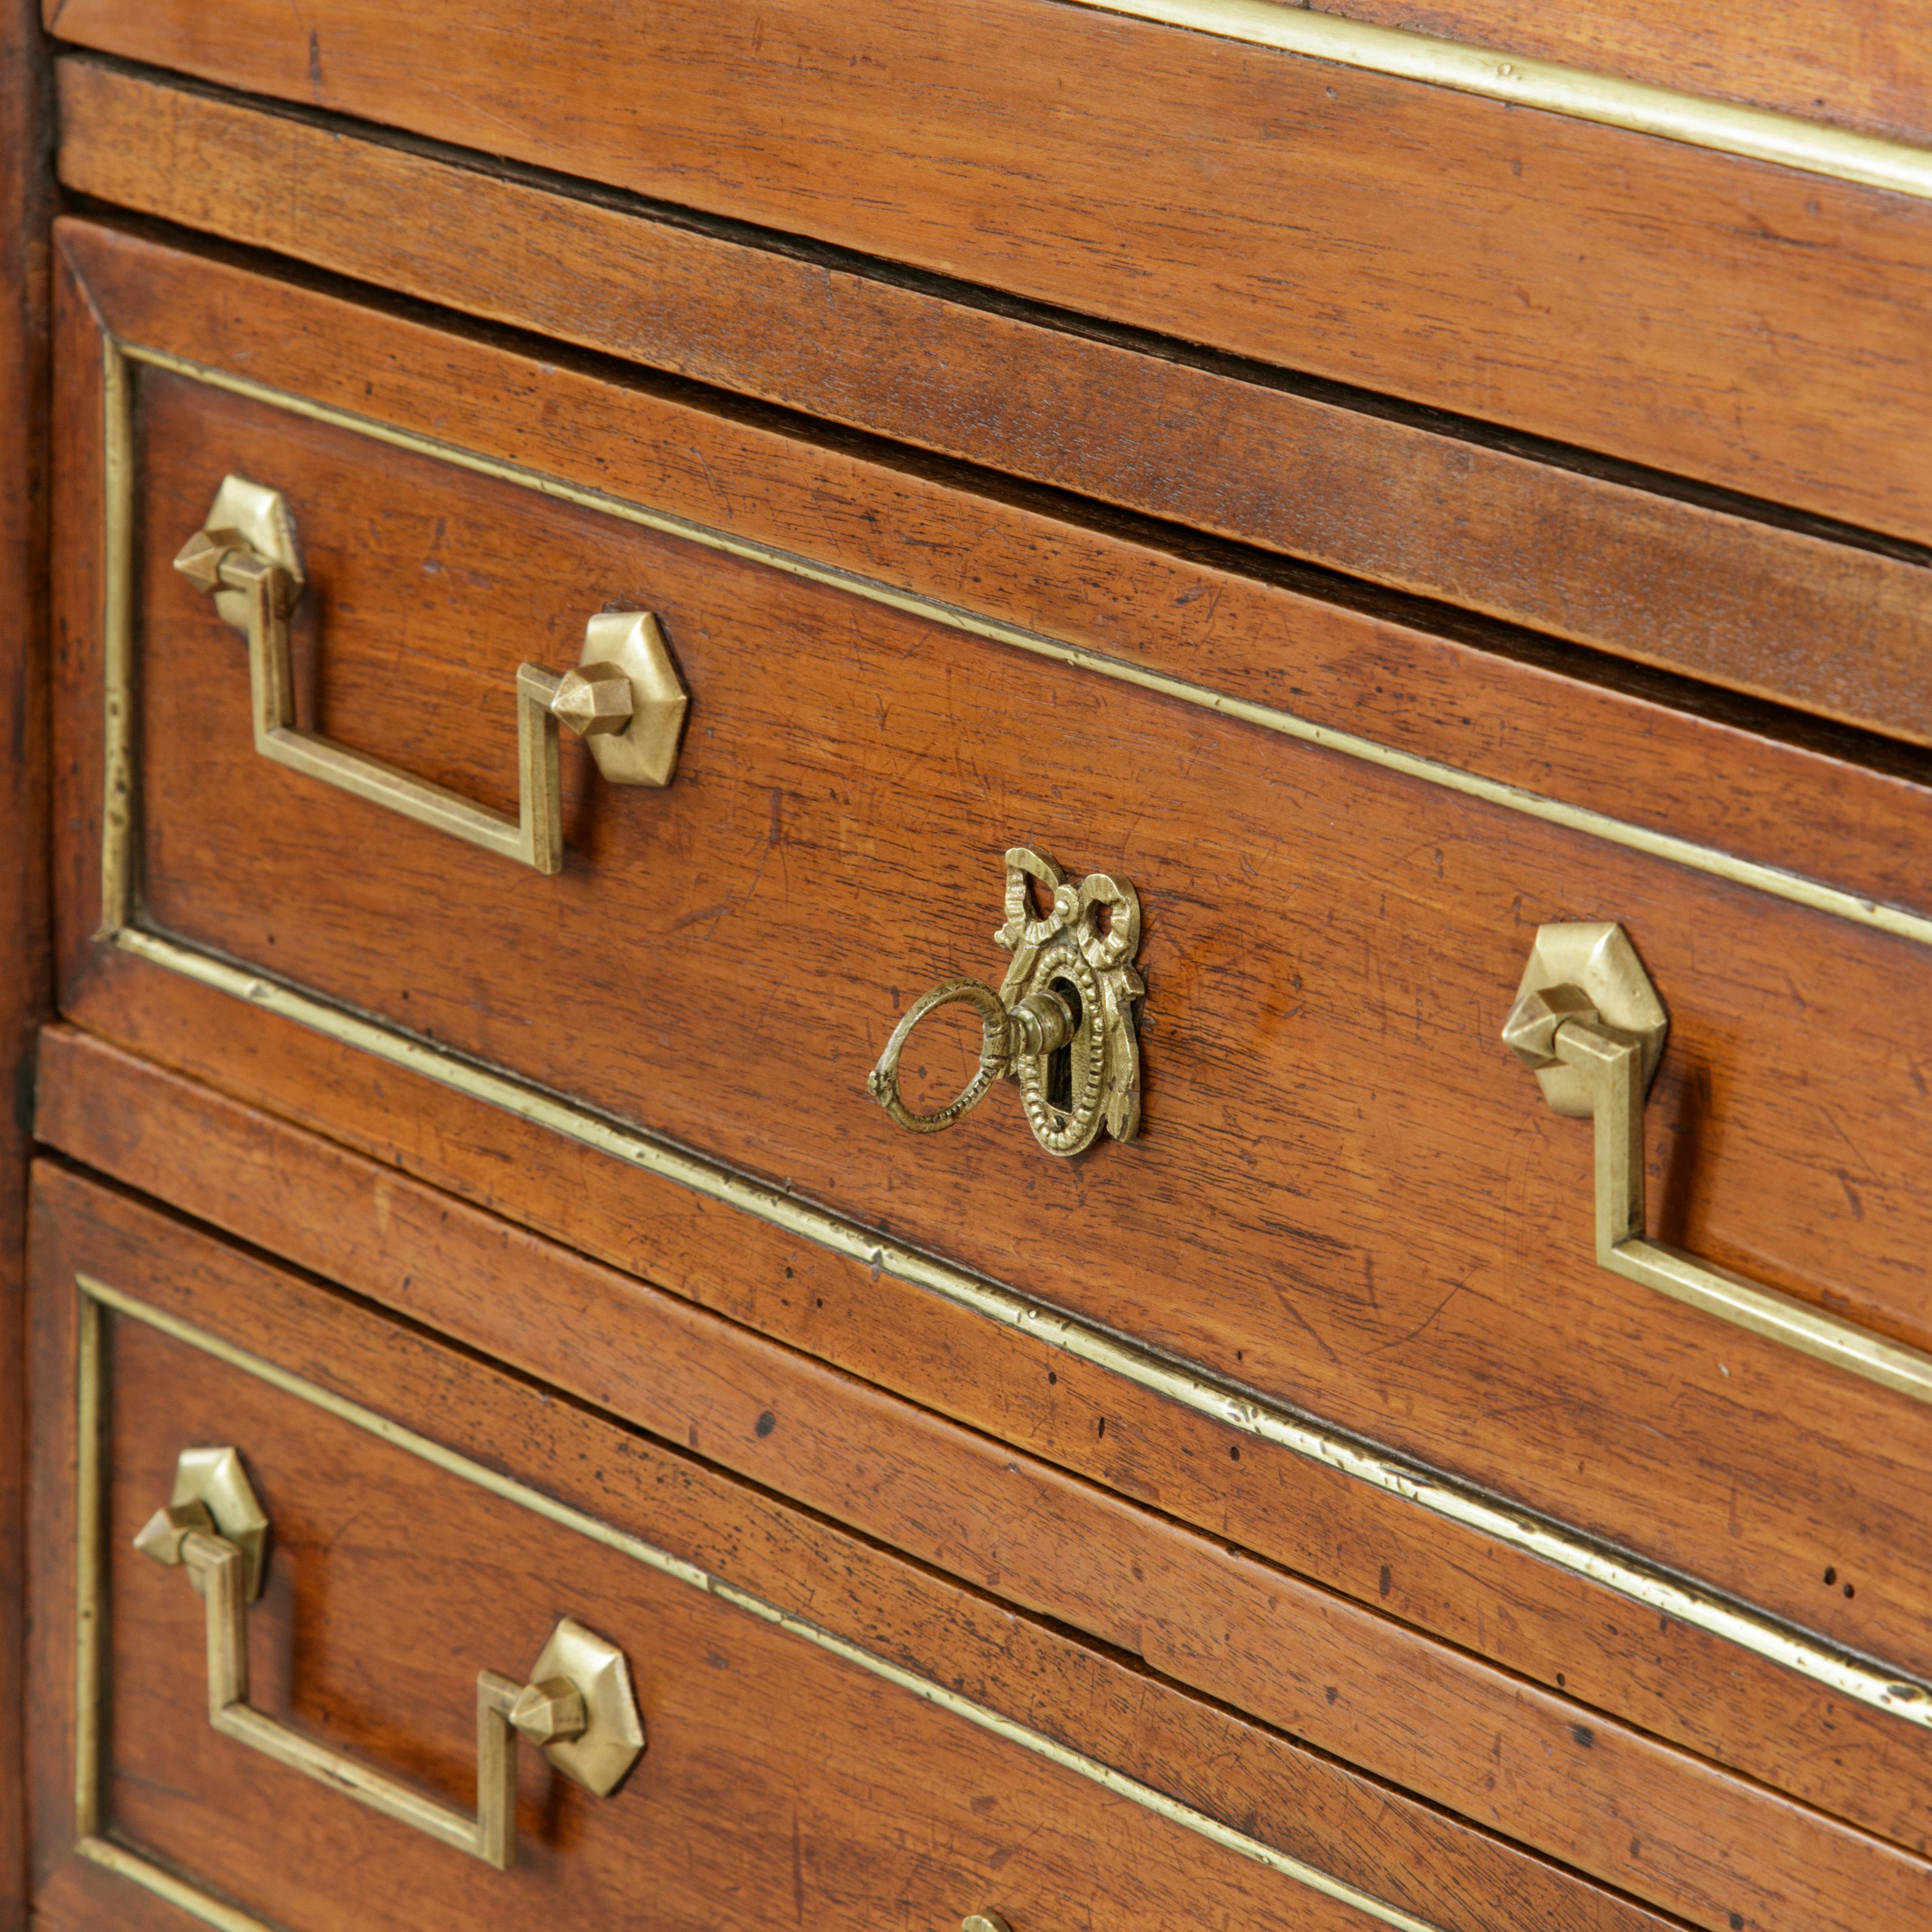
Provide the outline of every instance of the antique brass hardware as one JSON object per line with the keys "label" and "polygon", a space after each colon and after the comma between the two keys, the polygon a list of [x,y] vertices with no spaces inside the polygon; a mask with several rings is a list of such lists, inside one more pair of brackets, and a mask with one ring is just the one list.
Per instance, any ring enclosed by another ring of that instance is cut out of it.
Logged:
{"label": "antique brass hardware", "polygon": [[520,1735],[539,1747],[556,1769],[601,1796],[613,1792],[643,1751],[646,1740],[623,1654],[569,1618],[557,1623],[526,1683],[485,1669],[477,1676],[478,1810],[473,1818],[442,1805],[382,1773],[306,1738],[250,1706],[245,1606],[260,1594],[268,1525],[234,1448],[189,1449],[179,1457],[173,1501],[152,1518],[135,1539],[135,1548],[167,1567],[184,1567],[205,1599],[209,1721],[216,1730],[501,1870],[514,1863],[516,1741]]}
{"label": "antique brass hardware", "polygon": [[[239,1550],[244,1560],[242,1592],[244,1603],[254,1603],[260,1597],[266,1568],[268,1525],[236,1451],[230,1447],[186,1449],[179,1454],[170,1504],[154,1516],[135,1540],[136,1548],[169,1565],[182,1562],[182,1539],[190,1531],[220,1536]],[[190,1572],[198,1592],[203,1587],[200,1574]]]}
{"label": "antique brass hardware", "polygon": [[1666,1012],[1625,933],[1616,923],[1574,922],[1541,926],[1502,1034],[1506,1046],[1537,1074],[1547,1102],[1558,1114],[1594,1120],[1595,1241],[1599,1264],[1624,1277],[1921,1401],[1932,1402],[1932,1356],[1888,1341],[1784,1294],[1646,1238],[1642,1112],[1669,1029]]}
{"label": "antique brass hardware", "polygon": [[[1140,1067],[1135,1022],[1144,985],[1133,964],[1142,927],[1138,898],[1131,884],[1102,873],[1070,882],[1052,860],[1024,848],[1006,853],[1005,921],[994,938],[1015,956],[999,990],[968,978],[947,980],[920,997],[898,1022],[868,1082],[871,1094],[899,1126],[921,1134],[943,1131],[976,1106],[1002,1078],[1017,1079],[1026,1116],[1039,1144],[1052,1154],[1071,1156],[1091,1145],[1103,1126],[1119,1142],[1133,1138],[1140,1119]],[[900,1058],[914,1027],[934,1010],[956,1002],[971,1004],[981,1016],[982,1035],[979,1066],[968,1085],[953,1101],[932,1114],[913,1113],[900,1098]],[[1028,884],[1035,880],[1052,896],[1048,912],[1035,914]]]}
{"label": "antique brass hardware", "polygon": [[174,558],[175,568],[214,598],[218,614],[248,638],[255,746],[262,756],[551,875],[562,869],[561,774],[557,728],[560,722],[586,738],[600,772],[610,783],[664,786],[672,777],[687,701],[655,616],[645,612],[602,613],[590,619],[578,666],[560,675],[530,662],[517,671],[519,811],[514,819],[296,726],[289,620],[304,581],[287,507],[279,494],[231,474],[223,480],[205,523]]}
{"label": "antique brass hardware", "polygon": [[989,1909],[970,1916],[962,1920],[961,1932],[1012,1932],[1012,1928],[1000,1914]]}

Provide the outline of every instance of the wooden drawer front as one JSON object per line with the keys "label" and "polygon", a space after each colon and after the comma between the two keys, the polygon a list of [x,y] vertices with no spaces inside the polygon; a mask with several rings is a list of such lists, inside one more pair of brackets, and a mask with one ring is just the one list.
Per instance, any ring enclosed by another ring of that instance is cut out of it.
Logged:
{"label": "wooden drawer front", "polygon": [[[592,1142],[709,1186],[715,1170],[608,1126],[626,1120],[835,1205],[845,1220],[756,1197],[820,1240],[997,1312],[986,1275],[1221,1378],[1202,1400],[1232,1414],[1257,1390],[1291,1440],[1303,1410],[1912,1673],[1932,1672],[1932,1564],[1917,1536],[1932,1448],[1928,1408],[1664,1300],[1597,1267],[1590,1245],[1591,1131],[1554,1118],[1496,1037],[1539,923],[1618,918],[1632,934],[1674,1014],[1670,1052],[1646,1119],[1666,1238],[1910,1342],[1929,1339],[1921,1256],[1932,1228],[1921,1070],[1898,1019],[1923,1000],[1924,944],[1652,858],[1573,828],[979,635],[958,613],[597,509],[164,367],[126,363],[140,393],[132,592],[142,622],[137,787],[142,922],[198,950],[188,964],[253,1000],[286,982],[376,1019],[372,1046],[460,1084],[476,1062],[542,1085],[488,1090]],[[586,613],[609,604],[658,612],[695,700],[675,784],[663,793],[597,788],[568,760],[565,872],[550,880],[264,762],[252,748],[240,644],[170,561],[228,471],[276,482],[296,509],[309,564],[297,681],[331,736],[502,810],[514,806],[514,677],[524,657],[567,664]],[[943,1138],[902,1134],[866,1098],[866,1074],[894,1019],[931,983],[1004,963],[982,934],[1002,915],[1000,854],[1022,840],[1136,885],[1146,914],[1144,1136],[1070,1166],[1042,1156],[1006,1090]],[[160,1038],[182,988],[97,945],[99,848],[77,830],[70,843],[69,1007],[106,1030]],[[98,758],[99,660],[74,656],[74,758]],[[1025,554],[980,592],[997,611],[1034,594]],[[868,541],[914,576],[904,551],[948,532],[874,526]],[[722,496],[769,487],[752,472],[710,478]],[[1320,1451],[1373,1476],[1373,1458],[1334,1444]],[[83,777],[72,824],[100,796]]]}
{"label": "wooden drawer front", "polygon": [[[212,1891],[244,1916],[217,1924],[388,1927],[629,1923],[646,1897],[653,1924],[762,1927],[832,1913],[842,1923],[945,1926],[991,1906],[1020,1932],[1092,1924],[1523,1928],[1640,1932],[1667,1921],[1432,1813],[697,1462],[64,1174],[46,1174],[37,1202],[40,1790],[80,1795],[78,1820],[56,1798],[38,1820],[40,1899],[54,1923],[140,1923],[130,1893],[98,1891],[102,1866],[168,1898]],[[460,1812],[474,1802],[477,1672],[526,1672],[560,1616],[592,1627],[626,1652],[648,1742],[625,1785],[602,1798],[563,1780],[521,1748],[514,1866],[503,1873],[314,1782],[211,1728],[202,1677],[203,1609],[182,1569],[165,1569],[133,1547],[188,1447],[237,1445],[272,1527],[264,1594],[247,1612],[253,1708],[294,1737]],[[62,1759],[76,1681],[82,1769]],[[1190,1802],[1208,1791],[1238,1824]]]}
{"label": "wooden drawer front", "polygon": [[64,0],[57,31],[70,41],[623,188],[1540,435],[1924,542],[1932,540],[1932,491],[1923,464],[1928,352],[1920,321],[1932,268],[1932,208],[1922,199],[1149,22],[1035,0],[913,4],[856,14],[824,0],[764,8],[754,24],[696,0],[638,13],[613,0],[542,22],[508,0],[452,12],[330,0],[295,16],[270,0],[233,0],[218,14],[180,0]]}

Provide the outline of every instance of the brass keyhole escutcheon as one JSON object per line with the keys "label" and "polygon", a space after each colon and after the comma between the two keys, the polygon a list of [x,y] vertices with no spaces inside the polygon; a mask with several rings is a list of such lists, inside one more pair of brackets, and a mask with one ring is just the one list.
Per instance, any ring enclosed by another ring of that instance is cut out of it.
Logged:
{"label": "brass keyhole escutcheon", "polygon": [[[1122,1142],[1136,1136],[1140,1116],[1140,1067],[1136,1023],[1144,984],[1133,964],[1142,931],[1138,898],[1131,884],[1104,873],[1070,881],[1052,859],[1024,848],[1006,853],[1005,921],[994,937],[1014,956],[1000,988],[964,977],[943,982],[920,997],[899,1020],[868,1082],[871,1094],[901,1126],[922,1134],[944,1131],[970,1111],[1002,1078],[1018,1082],[1027,1118],[1038,1144],[1054,1156],[1072,1156],[1090,1147],[1103,1130]],[[982,1020],[980,1064],[965,1089],[947,1106],[929,1114],[915,1113],[905,1106],[898,1090],[900,1058],[916,1025],[941,1006],[962,1002],[974,1005]],[[1052,896],[1047,911],[1035,912],[1029,887],[1036,880]]]}

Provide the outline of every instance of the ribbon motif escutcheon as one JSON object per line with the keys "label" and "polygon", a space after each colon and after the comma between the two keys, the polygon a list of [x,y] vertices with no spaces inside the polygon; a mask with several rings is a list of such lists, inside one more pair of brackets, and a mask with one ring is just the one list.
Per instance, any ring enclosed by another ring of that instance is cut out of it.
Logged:
{"label": "ribbon motif escutcheon", "polygon": [[[944,1131],[977,1105],[1003,1078],[1016,1079],[1034,1138],[1048,1153],[1066,1157],[1085,1150],[1104,1130],[1120,1142],[1135,1138],[1140,1120],[1141,1075],[1136,1022],[1144,985],[1133,963],[1142,935],[1138,896],[1128,881],[1100,872],[1072,882],[1052,859],[1024,847],[1006,853],[1005,921],[994,936],[1014,957],[999,989],[968,977],[946,980],[922,995],[899,1020],[868,1082],[870,1094],[900,1126],[921,1134]],[[915,1027],[934,1010],[954,1003],[970,1004],[982,1017],[982,1036],[979,1066],[967,1086],[946,1106],[927,1114],[906,1106],[899,1090],[900,1058]],[[1035,881],[1051,896],[1046,911],[1036,912],[1031,894]]]}

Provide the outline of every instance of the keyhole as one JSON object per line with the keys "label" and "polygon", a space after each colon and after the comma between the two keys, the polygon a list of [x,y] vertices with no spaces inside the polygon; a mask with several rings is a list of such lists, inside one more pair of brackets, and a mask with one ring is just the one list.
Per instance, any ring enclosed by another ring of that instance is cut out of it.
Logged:
{"label": "keyhole", "polygon": [[1058,978],[1050,982],[1050,988],[1065,1001],[1071,1017],[1072,1028],[1069,1042],[1052,1051],[1048,1058],[1045,1092],[1049,1106],[1062,1113],[1071,1113],[1074,1105],[1072,1072],[1072,1042],[1079,1037],[1083,1005],[1077,987],[1068,979]]}

